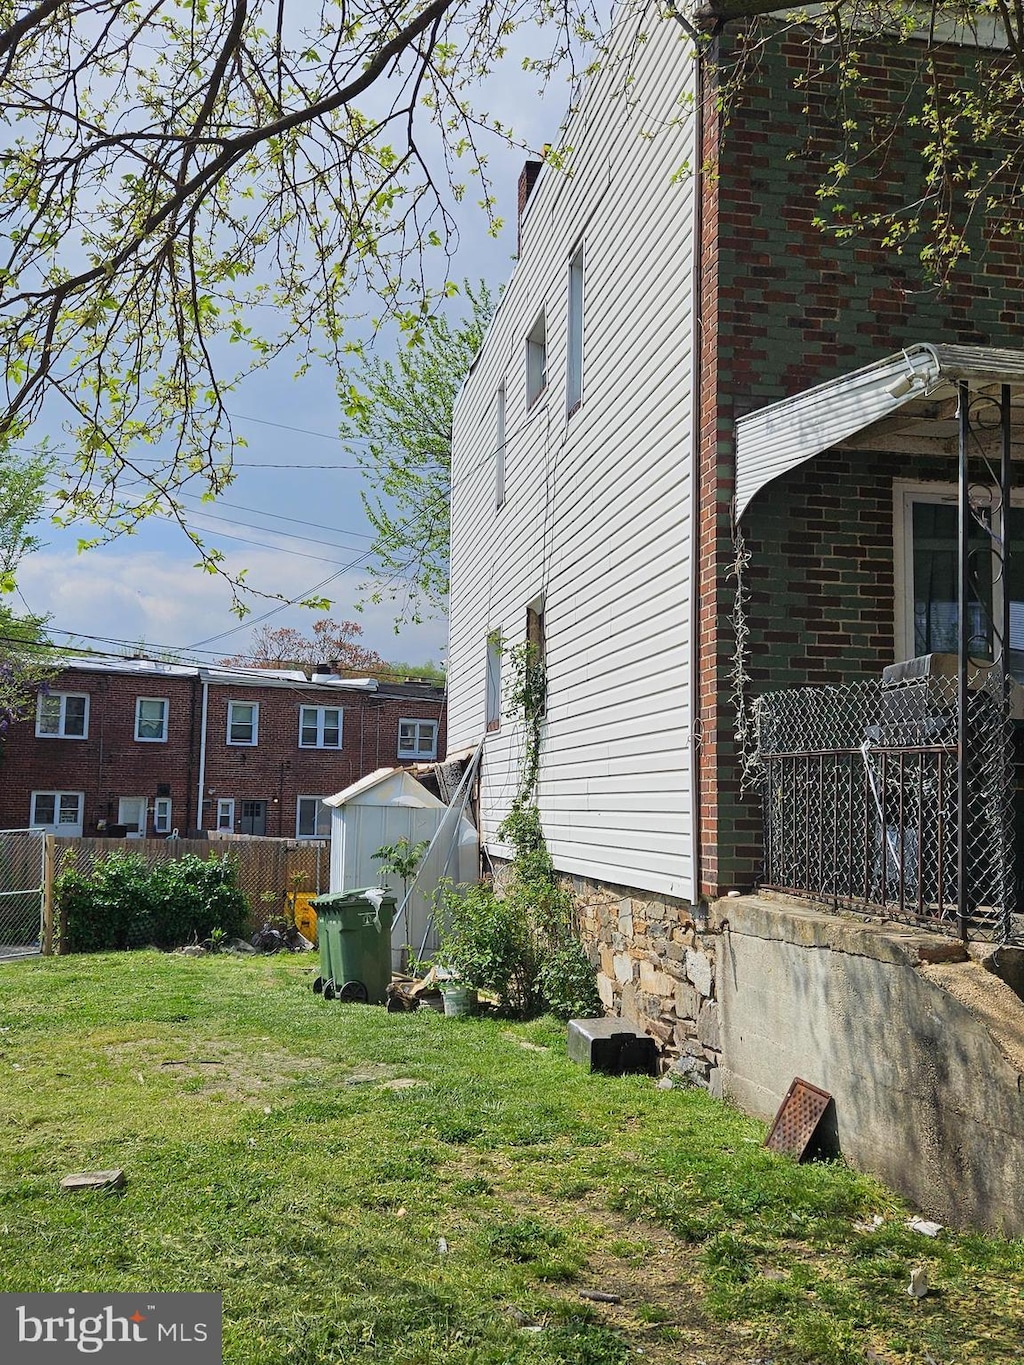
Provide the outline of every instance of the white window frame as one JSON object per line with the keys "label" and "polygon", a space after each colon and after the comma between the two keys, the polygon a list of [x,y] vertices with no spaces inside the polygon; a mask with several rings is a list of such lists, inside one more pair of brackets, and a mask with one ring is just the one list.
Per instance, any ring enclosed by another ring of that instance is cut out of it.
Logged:
{"label": "white window frame", "polygon": [[[301,705],[299,709],[299,728],[298,747],[304,749],[326,749],[337,751],[343,749],[344,737],[344,712],[341,706],[321,706]],[[327,744],[324,739],[327,728],[326,715],[328,711],[337,713],[338,740],[336,744]],[[311,744],[303,742],[303,731],[307,728],[304,718],[306,712],[316,712],[316,741]]]}
{"label": "white window frame", "polygon": [[231,798],[218,798],[216,804],[215,830],[233,832],[235,824],[235,800]]}
{"label": "white window frame", "polygon": [[[136,698],[135,723],[135,741],[142,743],[166,743],[168,735],[169,713],[169,699],[161,697],[140,697]],[[158,703],[163,707],[161,721],[162,732],[160,736],[147,736],[140,733],[142,722],[142,707],[144,703]]]}
{"label": "white window frame", "polygon": [[[322,806],[323,796],[298,795],[296,799],[296,839],[310,840],[315,839],[330,839],[331,808]],[[303,805],[311,802],[315,803],[314,812],[314,830],[312,834],[302,832],[301,826]],[[319,826],[323,820],[327,827],[324,832],[320,832]]]}
{"label": "white window frame", "polygon": [[[417,717],[399,718],[398,725],[398,755],[399,759],[431,760],[436,758],[439,723],[436,719]],[[413,746],[411,750],[402,748],[402,727],[412,727]],[[419,744],[422,729],[428,729],[431,735],[431,743],[428,750],[420,749]]]}
{"label": "white window frame", "polygon": [[545,310],[542,308],[528,332],[526,338],[526,406],[528,412],[541,400],[547,390],[548,376],[547,334]]}
{"label": "white window frame", "polygon": [[506,385],[503,379],[496,393],[495,452],[494,464],[495,474],[495,510],[500,511],[505,502],[505,464],[506,442]]}
{"label": "white window frame", "polygon": [[[914,657],[915,641],[913,601],[913,507],[916,502],[958,506],[959,492],[956,484],[946,482],[897,480],[893,481],[894,511],[894,629],[895,663]],[[994,573],[992,610],[995,621],[1000,620],[1003,585],[1001,575]],[[1011,491],[1011,507],[1024,507],[1024,488]]]}
{"label": "white window frame", "polygon": [[[40,693],[37,699],[36,726],[35,731],[36,737],[44,739],[62,739],[83,740],[88,738],[90,711],[90,698],[88,693],[62,692]],[[66,730],[68,700],[71,699],[84,700],[83,730],[82,734],[69,734]],[[59,712],[58,727],[57,731],[43,730],[41,726],[44,703],[55,698],[59,700]]]}
{"label": "white window frame", "polygon": [[170,834],[172,827],[171,821],[172,811],[172,802],[170,797],[156,797],[153,802],[153,828],[155,834]]}
{"label": "white window frame", "polygon": [[[229,746],[244,747],[254,747],[258,746],[259,716],[260,706],[259,702],[251,702],[238,699],[227,701],[227,723],[226,742]],[[233,712],[235,707],[247,707],[252,709],[252,738],[244,740],[232,738],[232,730],[234,725]]]}
{"label": "white window frame", "polygon": [[584,246],[580,243],[569,262],[567,300],[566,416],[568,422],[583,405],[584,349]]}
{"label": "white window frame", "polygon": [[502,640],[500,631],[496,630],[488,633],[486,641],[485,730],[488,734],[500,730],[501,714],[501,670]]}
{"label": "white window frame", "polygon": [[[62,801],[66,798],[73,797],[77,799],[77,819],[74,823],[76,835],[80,836],[84,828],[84,792],[41,790],[33,790],[30,795],[30,813],[29,822],[30,828],[46,830],[59,835],[61,829],[72,822],[61,822],[60,817]],[[54,822],[36,822],[36,803],[38,797],[54,797]]]}

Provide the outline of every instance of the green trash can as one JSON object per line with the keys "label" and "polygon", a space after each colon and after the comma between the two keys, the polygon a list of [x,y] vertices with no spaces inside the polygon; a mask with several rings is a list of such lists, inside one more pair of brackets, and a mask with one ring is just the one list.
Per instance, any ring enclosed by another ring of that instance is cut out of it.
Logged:
{"label": "green trash can", "polygon": [[317,913],[320,973],[312,988],[328,999],[384,1004],[391,977],[391,927],[395,911],[395,900],[392,893],[373,888],[324,894],[310,902]]}

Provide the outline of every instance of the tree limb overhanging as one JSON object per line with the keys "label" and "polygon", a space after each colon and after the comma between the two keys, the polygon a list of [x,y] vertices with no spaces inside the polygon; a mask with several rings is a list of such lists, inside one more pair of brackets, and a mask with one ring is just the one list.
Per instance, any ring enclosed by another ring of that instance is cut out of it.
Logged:
{"label": "tree limb overhanging", "polygon": [[[230,481],[235,437],[225,400],[241,380],[287,351],[300,368],[317,354],[338,365],[351,348],[353,316],[365,337],[377,318],[390,317],[412,338],[444,294],[456,236],[453,207],[471,184],[493,226],[496,221],[481,132],[501,126],[470,104],[473,86],[500,61],[510,32],[526,21],[552,22],[555,48],[597,27],[588,0],[319,0],[233,0],[221,5],[171,0],[47,0],[10,8],[0,38],[0,178],[0,357],[0,441],[17,440],[41,414],[64,421],[73,448],[61,493],[64,521],[94,523],[101,539],[129,530],[156,509],[177,515],[208,570],[223,572],[222,558],[189,530],[176,496],[193,479],[215,494]],[[449,168],[462,162],[466,184],[454,183]]]}

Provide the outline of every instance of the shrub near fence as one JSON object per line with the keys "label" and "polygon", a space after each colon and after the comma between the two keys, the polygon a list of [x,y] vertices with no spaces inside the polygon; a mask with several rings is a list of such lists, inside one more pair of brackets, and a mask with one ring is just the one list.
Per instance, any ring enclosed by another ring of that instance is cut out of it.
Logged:
{"label": "shrub near fence", "polygon": [[[241,930],[258,927],[269,916],[287,913],[289,895],[294,891],[320,893],[328,884],[329,846],[326,842],[246,838],[217,840],[153,839],[122,841],[95,838],[63,839],[47,836],[53,849],[54,880],[59,882],[68,872],[89,880],[95,868],[115,855],[121,858],[128,856],[150,869],[194,857],[203,861],[227,859],[235,871],[236,881],[248,908],[248,922]],[[64,952],[68,950],[68,939],[57,926]]]}

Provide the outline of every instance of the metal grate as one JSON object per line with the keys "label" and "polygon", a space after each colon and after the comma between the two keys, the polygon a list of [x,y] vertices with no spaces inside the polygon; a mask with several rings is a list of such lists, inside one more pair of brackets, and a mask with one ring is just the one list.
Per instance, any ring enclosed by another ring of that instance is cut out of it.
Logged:
{"label": "metal grate", "polygon": [[[756,703],[757,755],[765,824],[764,886],[825,903],[834,909],[881,916],[973,938],[1003,941],[1017,937],[1015,910],[1024,860],[1015,843],[1015,804],[1018,787],[1024,792],[1024,746],[999,680],[984,670],[975,670],[969,695],[963,762],[958,745],[956,678],[932,675],[891,683],[872,681],[831,688],[808,688],[765,695]],[[963,782],[969,815],[962,864],[958,847],[958,805]]]}
{"label": "metal grate", "polygon": [[802,1159],[832,1098],[830,1094],[806,1081],[796,1077],[792,1083],[780,1106],[765,1143],[765,1147],[798,1160]]}

